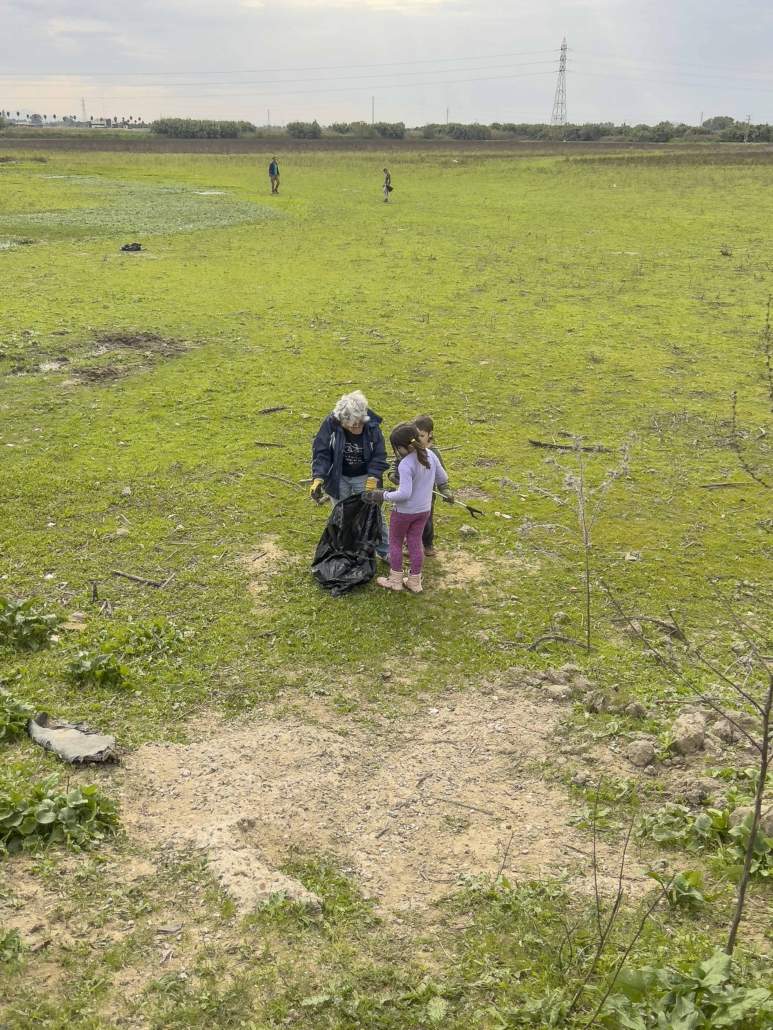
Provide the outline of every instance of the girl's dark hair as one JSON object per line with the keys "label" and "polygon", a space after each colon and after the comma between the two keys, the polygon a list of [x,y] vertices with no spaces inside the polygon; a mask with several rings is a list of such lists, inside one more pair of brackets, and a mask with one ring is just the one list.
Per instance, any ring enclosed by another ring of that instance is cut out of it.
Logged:
{"label": "girl's dark hair", "polygon": [[415,452],[420,463],[427,468],[431,467],[426,448],[421,443],[418,437],[418,426],[414,423],[401,423],[393,429],[390,435],[390,443],[395,450],[400,447]]}
{"label": "girl's dark hair", "polygon": [[422,432],[427,432],[431,437],[434,433],[434,422],[431,416],[427,415],[419,415],[413,420],[413,424]]}

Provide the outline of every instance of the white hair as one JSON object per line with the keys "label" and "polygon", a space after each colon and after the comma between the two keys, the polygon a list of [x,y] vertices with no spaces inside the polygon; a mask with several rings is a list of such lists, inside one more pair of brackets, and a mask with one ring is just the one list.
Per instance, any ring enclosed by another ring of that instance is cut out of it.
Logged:
{"label": "white hair", "polygon": [[335,405],[333,412],[334,417],[342,424],[349,424],[368,421],[368,403],[364,394],[359,390],[342,396]]}

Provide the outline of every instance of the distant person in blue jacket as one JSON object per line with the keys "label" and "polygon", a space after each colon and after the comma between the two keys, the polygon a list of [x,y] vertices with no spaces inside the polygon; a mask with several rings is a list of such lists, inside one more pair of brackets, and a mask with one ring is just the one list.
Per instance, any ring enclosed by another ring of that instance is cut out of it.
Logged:
{"label": "distant person in blue jacket", "polygon": [[279,190],[279,178],[280,174],[279,167],[276,157],[273,157],[269,165],[268,172],[270,180],[272,194],[278,194]]}
{"label": "distant person in blue jacket", "polygon": [[[367,399],[360,390],[340,397],[333,410],[322,423],[312,445],[312,482],[309,496],[319,504],[326,492],[335,502],[365,491],[367,479],[375,480],[377,487],[381,487],[384,473],[388,466],[385,443],[381,428],[381,418],[369,409]],[[386,560],[388,556],[388,530],[382,512],[382,541],[377,553]]]}

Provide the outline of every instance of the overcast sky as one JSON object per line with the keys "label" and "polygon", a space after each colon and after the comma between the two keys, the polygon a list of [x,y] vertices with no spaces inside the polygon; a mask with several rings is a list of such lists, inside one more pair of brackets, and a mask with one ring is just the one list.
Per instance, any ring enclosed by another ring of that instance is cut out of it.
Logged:
{"label": "overcast sky", "polygon": [[547,121],[551,112],[562,36],[568,41],[567,110],[569,121],[654,122],[665,119],[696,124],[702,112],[773,123],[773,1],[765,0],[370,0],[0,0],[0,109],[79,114],[84,96],[88,115],[239,117],[259,123],[282,124],[290,120],[370,120],[373,96],[376,119],[413,125],[445,120],[448,107],[451,121]]}

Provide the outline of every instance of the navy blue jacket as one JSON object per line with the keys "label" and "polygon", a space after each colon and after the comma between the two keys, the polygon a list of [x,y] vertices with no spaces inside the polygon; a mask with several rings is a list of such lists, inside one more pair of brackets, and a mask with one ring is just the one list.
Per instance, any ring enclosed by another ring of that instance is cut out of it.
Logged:
{"label": "navy blue jacket", "polygon": [[[325,490],[330,496],[336,498],[340,497],[340,482],[342,471],[345,437],[344,430],[339,421],[331,413],[323,422],[313,442],[312,449],[312,478],[323,478]],[[364,425],[362,436],[364,459],[367,465],[367,475],[373,476],[380,482],[387,467],[386,448],[381,428],[382,419],[368,408],[369,419]]]}

